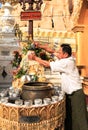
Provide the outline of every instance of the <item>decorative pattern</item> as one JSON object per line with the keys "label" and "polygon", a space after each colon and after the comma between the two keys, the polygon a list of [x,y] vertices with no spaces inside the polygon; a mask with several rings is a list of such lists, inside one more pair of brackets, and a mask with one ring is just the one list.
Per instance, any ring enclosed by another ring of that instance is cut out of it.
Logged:
{"label": "decorative pattern", "polygon": [[75,24],[76,25],[79,17],[80,11],[82,6],[83,0],[73,0],[73,12],[70,19],[74,28]]}
{"label": "decorative pattern", "polygon": [[[0,114],[0,128],[7,130],[46,130],[44,129],[49,130],[55,130],[55,128],[59,128],[60,130],[64,130],[64,126],[65,112],[65,98],[61,100],[61,101],[47,105],[37,106],[28,107],[12,105],[13,104],[8,105],[4,104],[0,104],[0,112],[3,114]],[[28,117],[30,119],[34,117],[37,119],[39,119],[36,117],[39,117],[40,120],[34,120],[27,122],[26,121],[28,120],[21,120],[19,119],[22,118],[25,117],[25,119]]]}
{"label": "decorative pattern", "polygon": [[18,2],[18,0],[0,0],[0,2],[4,3],[9,2],[13,5],[17,4]]}

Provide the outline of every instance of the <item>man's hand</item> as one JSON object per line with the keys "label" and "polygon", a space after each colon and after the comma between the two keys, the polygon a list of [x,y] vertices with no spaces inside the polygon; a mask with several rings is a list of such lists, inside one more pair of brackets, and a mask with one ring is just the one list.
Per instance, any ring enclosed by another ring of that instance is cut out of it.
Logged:
{"label": "man's hand", "polygon": [[34,51],[28,51],[27,56],[28,54],[28,59],[32,60],[36,60],[35,59],[36,56]]}
{"label": "man's hand", "polygon": [[36,48],[38,48],[40,44],[38,41],[34,41],[33,44],[34,44]]}
{"label": "man's hand", "polygon": [[42,44],[37,41],[34,41],[33,44],[37,47],[35,48],[39,48],[43,49],[49,53],[54,53],[56,51],[54,50],[53,49],[49,47],[47,43],[46,44]]}

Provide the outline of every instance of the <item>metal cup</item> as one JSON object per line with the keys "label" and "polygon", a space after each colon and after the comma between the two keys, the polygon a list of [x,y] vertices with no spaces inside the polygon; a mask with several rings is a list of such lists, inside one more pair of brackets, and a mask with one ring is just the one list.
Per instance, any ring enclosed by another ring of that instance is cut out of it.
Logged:
{"label": "metal cup", "polygon": [[51,104],[51,99],[49,98],[44,98],[43,100],[44,104]]}
{"label": "metal cup", "polygon": [[19,99],[15,101],[15,104],[18,105],[23,105],[23,100]]}
{"label": "metal cup", "polygon": [[32,100],[25,100],[24,103],[25,106],[31,106],[33,104]]}
{"label": "metal cup", "polygon": [[34,102],[35,105],[42,105],[42,99],[35,99]]}
{"label": "metal cup", "polygon": [[54,96],[51,97],[53,102],[59,101],[59,96],[54,95]]}

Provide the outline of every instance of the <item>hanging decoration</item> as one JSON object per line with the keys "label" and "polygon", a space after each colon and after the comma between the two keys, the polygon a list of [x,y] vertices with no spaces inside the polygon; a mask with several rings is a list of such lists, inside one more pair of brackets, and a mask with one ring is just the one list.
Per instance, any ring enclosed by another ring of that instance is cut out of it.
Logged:
{"label": "hanging decoration", "polygon": [[52,26],[53,29],[54,27],[54,22],[53,18],[51,18]]}
{"label": "hanging decoration", "polygon": [[5,69],[5,66],[3,66],[3,68],[2,75],[4,79],[7,75],[7,73]]}
{"label": "hanging decoration", "polygon": [[72,14],[73,10],[73,0],[68,0],[69,10],[70,16]]}

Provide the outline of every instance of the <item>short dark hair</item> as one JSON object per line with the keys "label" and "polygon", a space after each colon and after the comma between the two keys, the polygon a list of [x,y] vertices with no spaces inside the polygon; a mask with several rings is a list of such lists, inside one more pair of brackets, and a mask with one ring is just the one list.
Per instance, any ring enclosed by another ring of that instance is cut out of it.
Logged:
{"label": "short dark hair", "polygon": [[66,43],[64,43],[60,45],[62,47],[62,51],[65,53],[68,53],[69,56],[73,55],[72,54],[72,49],[70,45]]}

